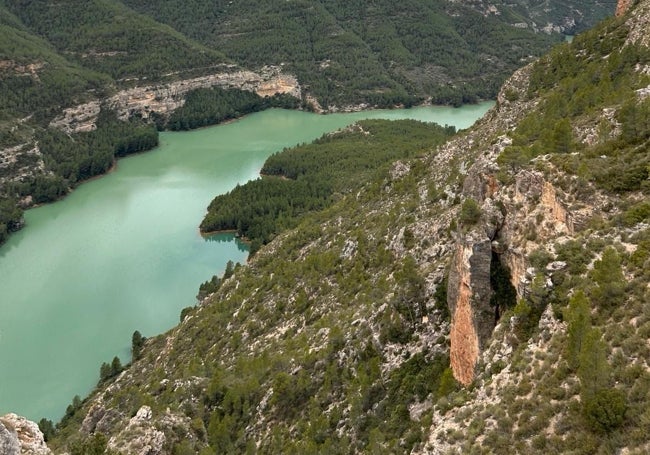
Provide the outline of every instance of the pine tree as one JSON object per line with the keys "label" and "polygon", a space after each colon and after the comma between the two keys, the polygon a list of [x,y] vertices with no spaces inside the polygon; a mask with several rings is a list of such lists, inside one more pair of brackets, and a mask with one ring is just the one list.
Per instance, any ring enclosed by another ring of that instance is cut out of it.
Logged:
{"label": "pine tree", "polygon": [[601,259],[595,262],[591,276],[596,286],[591,291],[591,296],[596,303],[606,308],[611,308],[616,306],[622,304],[625,299],[625,279],[622,270],[620,256],[614,248],[610,247],[604,251]]}
{"label": "pine tree", "polygon": [[566,348],[567,359],[570,367],[574,370],[578,368],[583,343],[585,338],[591,327],[589,303],[586,296],[582,291],[578,291],[569,301],[569,305],[565,313],[565,318],[568,324],[567,330],[568,338]]}

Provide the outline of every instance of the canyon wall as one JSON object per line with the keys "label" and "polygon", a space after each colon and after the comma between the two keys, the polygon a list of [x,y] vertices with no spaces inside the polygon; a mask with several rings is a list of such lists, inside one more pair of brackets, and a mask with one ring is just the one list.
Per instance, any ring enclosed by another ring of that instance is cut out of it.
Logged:
{"label": "canyon wall", "polygon": [[117,111],[119,118],[125,120],[134,115],[148,118],[154,113],[165,117],[184,104],[187,93],[195,89],[216,87],[241,89],[253,92],[262,97],[278,94],[288,94],[297,98],[301,98],[301,88],[295,76],[283,73],[280,67],[265,67],[258,73],[229,66],[221,72],[210,75],[163,84],[144,86],[123,90],[104,100],[96,100],[67,109],[49,124],[68,133],[88,132],[96,128],[95,122],[103,104]]}

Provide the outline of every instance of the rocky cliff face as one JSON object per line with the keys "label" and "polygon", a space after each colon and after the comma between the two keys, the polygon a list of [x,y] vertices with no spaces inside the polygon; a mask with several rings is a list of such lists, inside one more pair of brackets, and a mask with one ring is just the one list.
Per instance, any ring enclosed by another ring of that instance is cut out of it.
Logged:
{"label": "rocky cliff face", "polygon": [[94,101],[64,110],[63,114],[52,121],[50,125],[70,133],[93,131],[96,127],[95,122],[103,104],[116,111],[121,119],[125,120],[135,115],[147,119],[154,113],[165,117],[184,104],[187,93],[193,90],[212,87],[235,88],[254,92],[263,97],[278,94],[288,94],[297,98],[301,98],[301,89],[295,76],[284,74],[280,67],[265,67],[258,73],[231,66],[224,66],[222,72],[191,79],[187,79],[159,85],[143,86],[121,91],[107,99]]}
{"label": "rocky cliff face", "polygon": [[52,453],[45,443],[43,435],[36,424],[26,419],[15,414],[8,414],[0,417],[0,454],[5,455],[51,455]]}
{"label": "rocky cliff face", "polygon": [[491,335],[495,322],[495,310],[489,306],[489,299],[492,292],[490,285],[490,266],[492,253],[491,242],[487,239],[477,242],[470,238],[466,238],[459,242],[454,253],[449,278],[449,302],[452,319],[450,338],[451,342],[450,359],[455,378],[464,385],[468,385],[474,380],[474,371],[480,354]]}

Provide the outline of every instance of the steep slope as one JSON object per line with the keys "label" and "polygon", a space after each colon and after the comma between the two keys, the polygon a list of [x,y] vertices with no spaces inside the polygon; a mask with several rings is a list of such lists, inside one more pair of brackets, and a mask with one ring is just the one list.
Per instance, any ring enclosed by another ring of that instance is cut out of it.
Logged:
{"label": "steep slope", "polygon": [[513,75],[501,90],[497,106],[472,128],[438,149],[431,148],[416,159],[399,161],[329,208],[305,218],[299,227],[283,234],[259,251],[247,267],[237,267],[215,294],[183,313],[181,325],[166,334],[147,341],[130,368],[99,387],[87,400],[71,405],[52,446],[61,451],[65,447],[107,447],[133,454],[148,446],[155,453],[450,453],[595,453],[599,452],[646,453],[650,448],[647,432],[650,404],[649,332],[650,208],[647,201],[650,128],[650,52],[646,27],[650,20],[650,0],[642,0],[620,19],[608,21]]}
{"label": "steep slope", "polygon": [[78,1],[74,0],[59,2],[38,1],[6,0],[5,5],[30,29],[46,39],[62,54],[79,65],[107,74],[119,81],[143,78],[156,81],[175,72],[192,70],[206,73],[210,68],[227,61],[224,55],[193,42],[174,30],[156,22],[150,18],[136,13],[117,1],[109,0]]}

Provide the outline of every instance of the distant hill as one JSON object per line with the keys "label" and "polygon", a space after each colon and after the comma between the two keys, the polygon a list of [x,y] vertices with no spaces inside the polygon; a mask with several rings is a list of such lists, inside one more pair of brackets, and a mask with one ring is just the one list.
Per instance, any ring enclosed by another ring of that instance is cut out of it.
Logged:
{"label": "distant hill", "polygon": [[[219,49],[244,66],[255,67],[270,63],[288,65],[324,106],[366,102],[385,102],[404,100],[406,95],[432,96],[436,102],[459,103],[493,97],[504,77],[532,55],[536,55],[560,38],[533,32],[541,27],[531,16],[535,11],[528,12],[526,4],[486,12],[479,2],[416,1],[396,2],[382,0],[373,2],[332,0],[304,0],[288,2],[247,0],[234,2],[198,0],[189,9],[185,1],[169,0],[153,3],[142,0],[125,0],[126,4],[171,26],[202,43]],[[546,15],[537,21],[553,19],[557,27],[548,31],[570,31],[576,27],[566,25],[581,22],[588,26],[612,11],[614,7],[604,8],[597,3],[566,8],[566,2],[547,2]]]}

